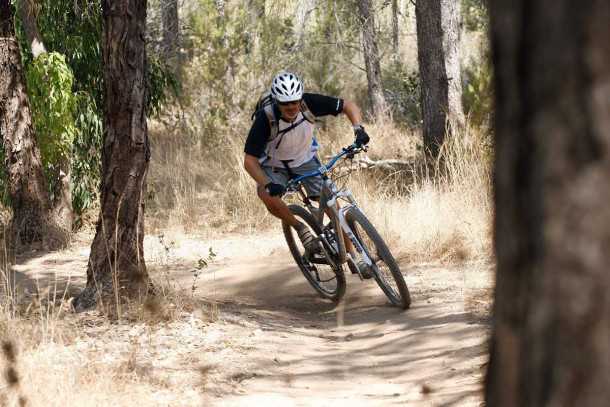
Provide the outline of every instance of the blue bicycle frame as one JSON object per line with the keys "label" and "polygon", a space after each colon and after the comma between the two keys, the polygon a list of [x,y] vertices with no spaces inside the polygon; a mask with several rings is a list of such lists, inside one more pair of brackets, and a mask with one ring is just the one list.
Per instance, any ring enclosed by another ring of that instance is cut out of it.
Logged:
{"label": "blue bicycle frame", "polygon": [[[349,155],[353,155],[365,149],[357,144],[352,144],[330,159],[330,161],[325,165],[321,163],[319,169],[310,173],[294,177],[288,182],[287,189],[288,193],[300,193],[301,197],[307,208],[319,224],[323,226],[323,218],[325,213],[328,213],[327,209],[331,211],[329,215],[333,224],[334,231],[337,231],[336,236],[337,243],[336,254],[338,263],[341,264],[348,260],[344,238],[344,233],[352,243],[356,251],[362,254],[364,260],[368,265],[372,265],[372,261],[365,252],[345,219],[345,214],[351,207],[357,207],[356,202],[351,192],[346,189],[339,190],[337,187],[327,175],[341,158]],[[307,178],[321,176],[323,180],[323,185],[318,207],[314,206],[309,198],[306,196],[301,187],[301,182]],[[349,204],[339,208],[337,204],[337,198],[344,198]],[[290,175],[290,170],[286,165]]]}

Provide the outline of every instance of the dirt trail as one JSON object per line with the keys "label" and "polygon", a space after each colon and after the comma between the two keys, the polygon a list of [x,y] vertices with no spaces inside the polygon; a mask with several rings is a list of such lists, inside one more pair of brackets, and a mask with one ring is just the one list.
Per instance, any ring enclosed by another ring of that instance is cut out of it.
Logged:
{"label": "dirt trail", "polygon": [[[205,297],[220,304],[218,321],[206,328],[206,336],[215,335],[218,346],[195,360],[189,371],[207,374],[201,396],[205,405],[220,406],[347,406],[405,405],[430,406],[446,405],[479,406],[483,400],[480,394],[488,329],[486,314],[488,305],[487,296],[491,286],[489,266],[477,265],[449,268],[427,265],[412,266],[402,263],[413,298],[412,308],[405,312],[390,306],[376,283],[348,275],[346,300],[338,307],[318,298],[295,266],[279,235],[253,237],[237,236],[210,241],[179,238],[180,243],[168,243],[172,239],[149,237],[145,243],[149,268],[153,274],[165,274],[189,292],[193,282],[192,269],[199,258],[205,257],[210,246],[219,255],[196,281],[196,293],[205,293]],[[72,281],[82,284],[88,253],[84,245],[67,253],[39,257],[15,267],[18,275],[44,277],[72,274]]]}
{"label": "dirt trail", "polygon": [[479,307],[487,304],[479,299],[490,287],[489,270],[476,265],[450,269],[422,265],[417,267],[401,266],[407,273],[407,283],[412,291],[413,306],[405,312],[390,306],[382,292],[373,281],[361,281],[357,276],[349,275],[346,298],[338,308],[318,298],[295,266],[281,238],[264,238],[217,242],[219,252],[229,253],[231,257],[222,259],[208,271],[200,286],[221,301],[231,301],[231,306],[225,306],[225,313],[240,314],[251,322],[253,330],[247,346],[249,358],[244,369],[239,391],[211,400],[212,404],[226,406],[275,405],[279,406],[394,405],[480,405],[482,399],[480,393],[487,333],[486,312]]}

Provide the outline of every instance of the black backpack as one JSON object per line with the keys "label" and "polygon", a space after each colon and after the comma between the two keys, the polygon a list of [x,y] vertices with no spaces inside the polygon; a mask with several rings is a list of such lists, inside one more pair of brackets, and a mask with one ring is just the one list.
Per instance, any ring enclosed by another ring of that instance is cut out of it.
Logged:
{"label": "black backpack", "polygon": [[[269,140],[275,139],[279,134],[279,124],[274,112],[274,102],[270,91],[267,91],[261,95],[256,104],[255,109],[251,117],[252,121],[260,110],[264,110],[266,116],[268,120],[270,128],[270,136]],[[315,116],[308,108],[304,100],[301,100],[300,109],[304,119],[283,130],[282,129],[282,134],[296,127],[305,120],[313,124],[315,123]]]}

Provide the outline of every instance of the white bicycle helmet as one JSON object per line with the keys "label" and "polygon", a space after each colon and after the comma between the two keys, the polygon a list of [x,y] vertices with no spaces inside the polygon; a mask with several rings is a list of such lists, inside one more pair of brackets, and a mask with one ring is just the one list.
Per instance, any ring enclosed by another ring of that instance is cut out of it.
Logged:
{"label": "white bicycle helmet", "polygon": [[279,102],[289,102],[301,100],[303,95],[303,84],[298,76],[290,72],[282,71],[276,75],[272,82],[271,93],[274,99]]}

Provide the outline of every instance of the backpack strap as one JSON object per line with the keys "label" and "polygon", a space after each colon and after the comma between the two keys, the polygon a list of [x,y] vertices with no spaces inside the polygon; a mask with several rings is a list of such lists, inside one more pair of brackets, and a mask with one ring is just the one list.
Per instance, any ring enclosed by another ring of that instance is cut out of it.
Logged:
{"label": "backpack strap", "polygon": [[263,109],[269,123],[270,129],[270,135],[269,140],[272,140],[276,138],[278,134],[279,129],[279,125],[274,113],[273,104],[267,104],[269,105],[265,105]]}
{"label": "backpack strap", "polygon": [[301,101],[300,109],[303,116],[307,121],[313,124],[315,124],[316,118],[314,114],[310,111],[307,105],[303,99]]}

